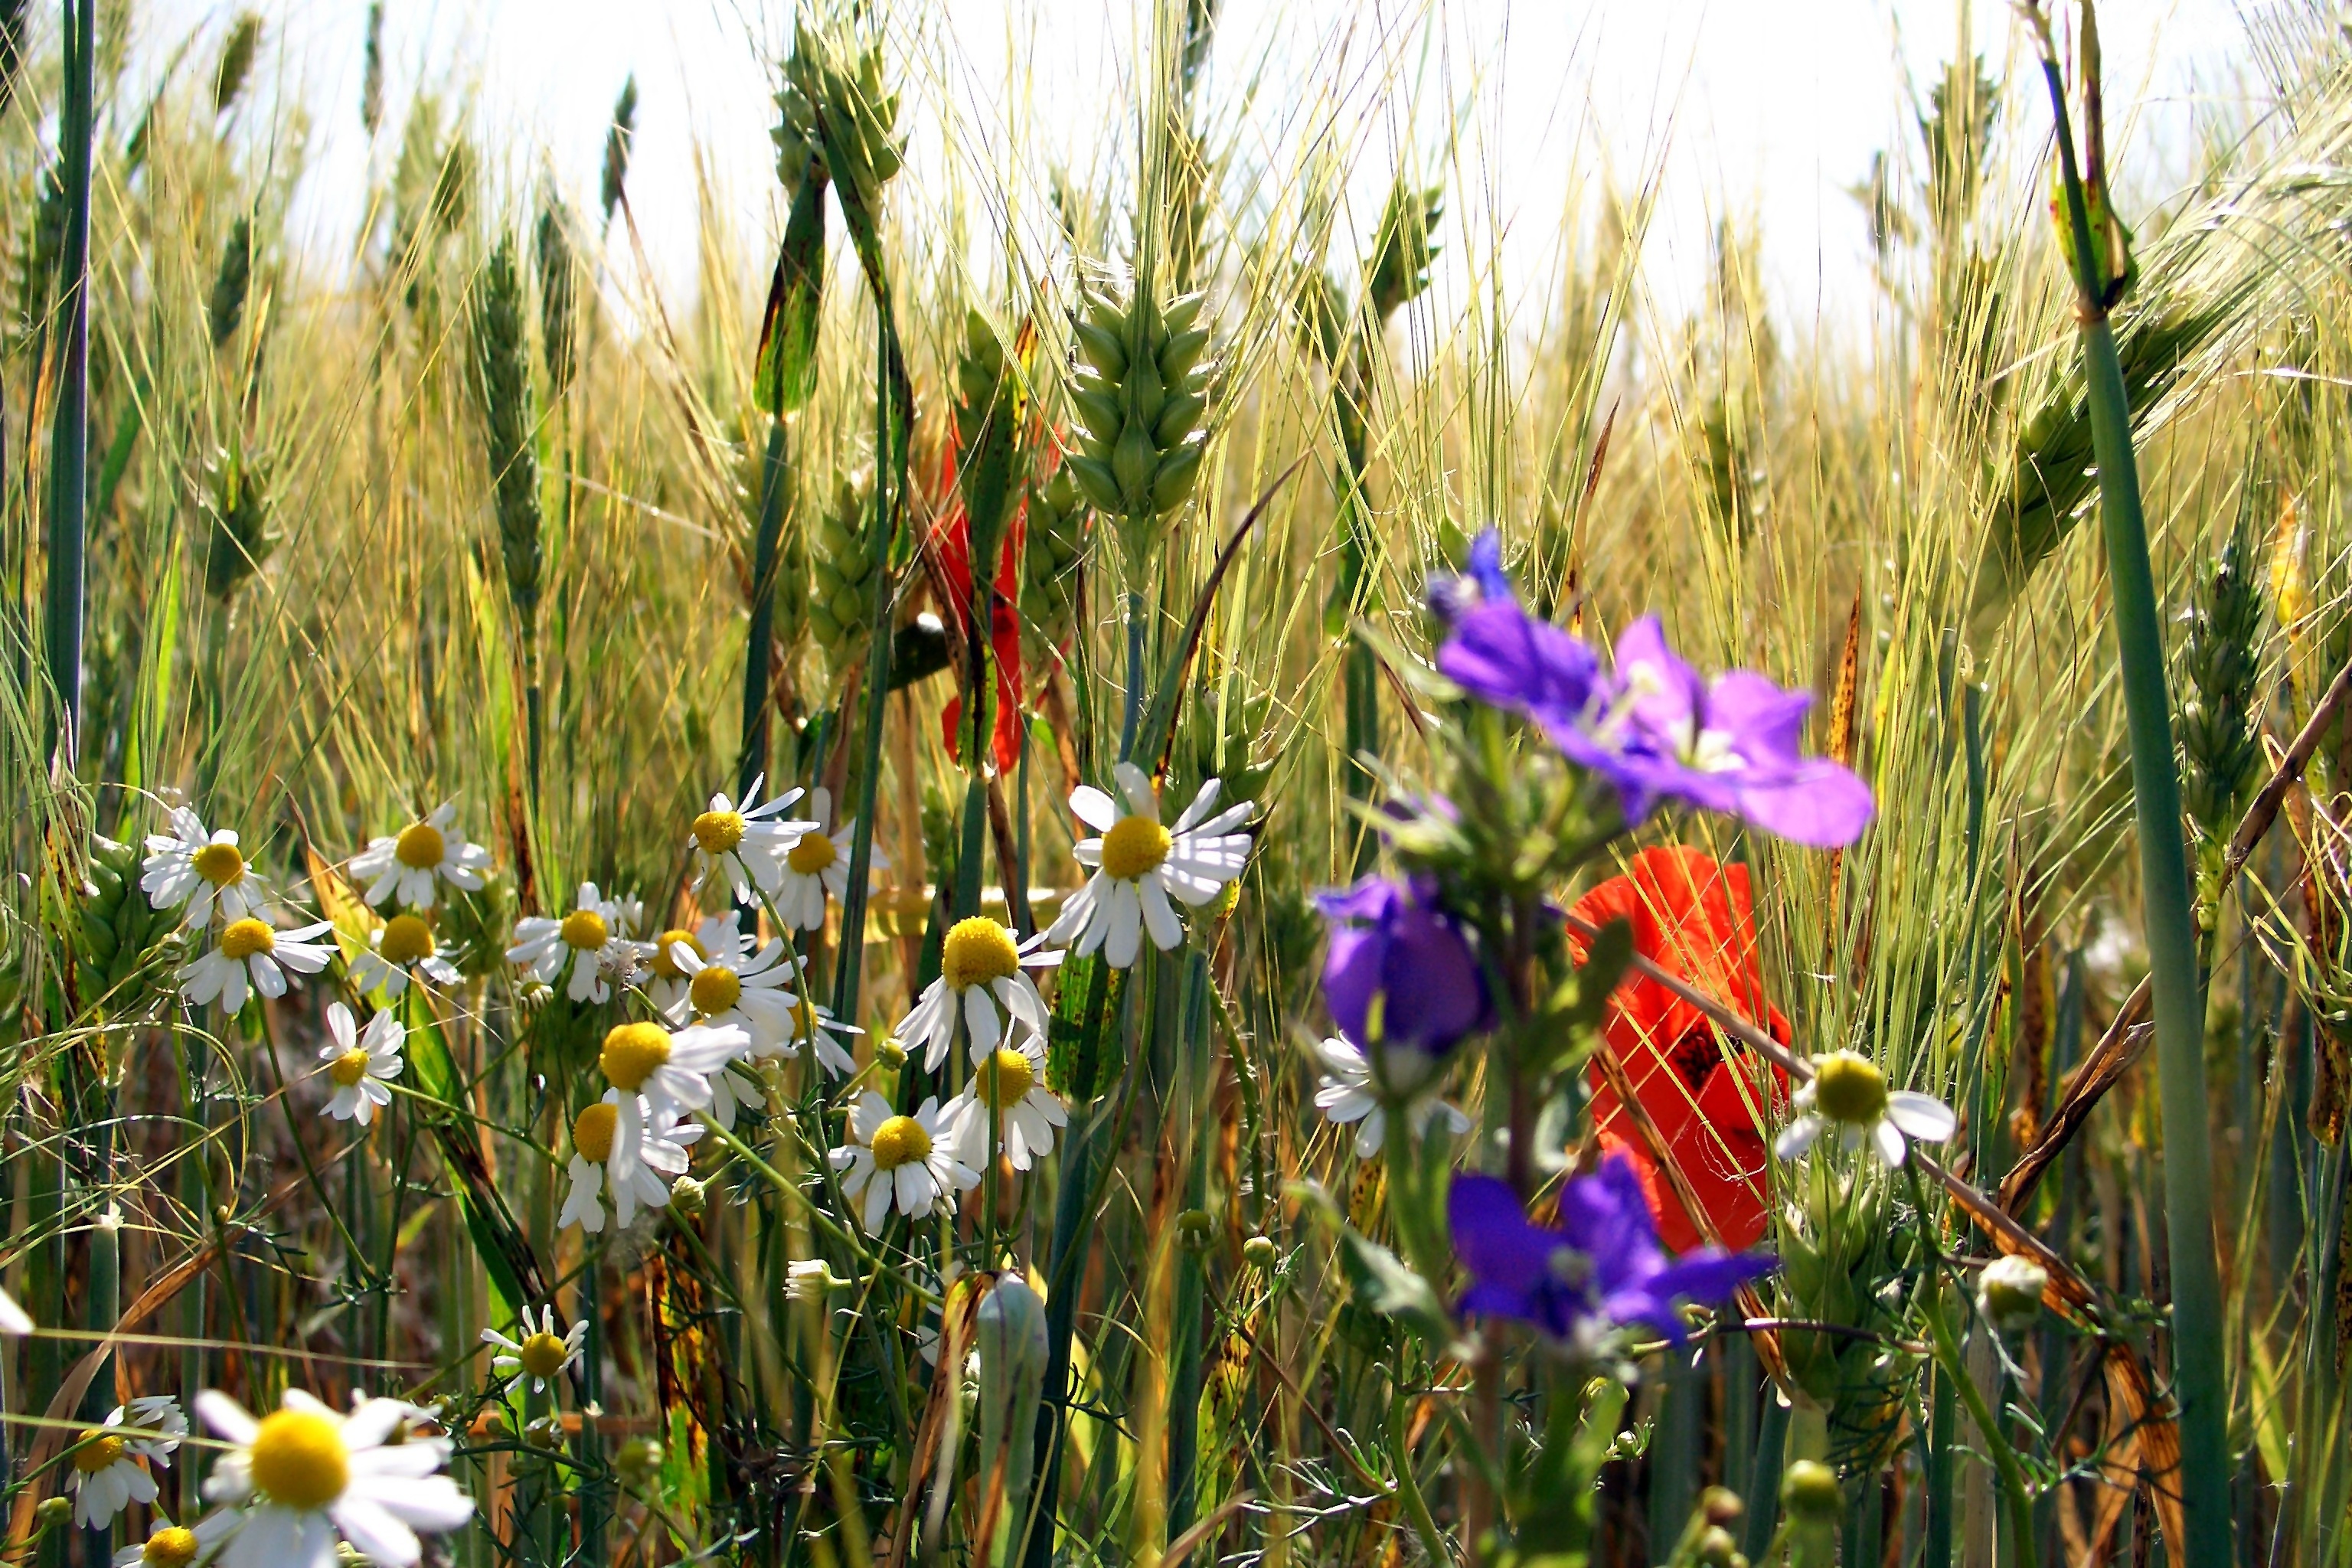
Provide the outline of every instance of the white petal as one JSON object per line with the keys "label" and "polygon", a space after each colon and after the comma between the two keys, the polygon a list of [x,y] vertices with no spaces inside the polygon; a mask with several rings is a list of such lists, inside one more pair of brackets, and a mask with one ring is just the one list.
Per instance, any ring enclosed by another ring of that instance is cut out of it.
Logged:
{"label": "white petal", "polygon": [[1164,952],[1172,951],[1182,940],[1181,927],[1168,900],[1160,879],[1154,876],[1145,876],[1138,884],[1142,917],[1155,945]]}
{"label": "white petal", "polygon": [[1817,1140],[1823,1128],[1823,1121],[1817,1116],[1808,1115],[1798,1118],[1785,1128],[1776,1142],[1775,1152],[1782,1161],[1794,1161],[1802,1157]]}
{"label": "white petal", "polygon": [[1113,766],[1114,776],[1132,812],[1156,823],[1159,819],[1158,803],[1150,776],[1142,768],[1131,762],[1119,762]]}
{"label": "white petal", "polygon": [[1172,831],[1180,835],[1192,828],[1213,807],[1222,789],[1222,780],[1213,777],[1203,783],[1193,800],[1180,816]]}
{"label": "white petal", "polygon": [[1107,794],[1095,786],[1082,784],[1071,795],[1069,802],[1072,813],[1083,822],[1098,832],[1107,832],[1116,824],[1120,815],[1118,805]]}
{"label": "white petal", "polygon": [[1142,911],[1140,900],[1132,884],[1113,881],[1107,889],[1103,904],[1108,924],[1102,950],[1104,961],[1116,969],[1131,968],[1139,954]]}
{"label": "white petal", "polygon": [[1890,1169],[1899,1169],[1905,1163],[1908,1148],[1902,1133],[1890,1120],[1882,1119],[1872,1126],[1871,1133],[1877,1153]]}
{"label": "white petal", "polygon": [[1915,1091],[1899,1090],[1889,1094],[1886,1119],[1909,1136],[1929,1142],[1939,1142],[1948,1140],[1957,1131],[1957,1117],[1949,1108],[1931,1096]]}
{"label": "white petal", "polygon": [[234,1445],[249,1446],[257,1433],[258,1422],[236,1401],[219,1391],[207,1389],[198,1393],[194,1401],[194,1411],[199,1419],[217,1436]]}
{"label": "white petal", "polygon": [[383,1568],[406,1568],[417,1561],[422,1551],[415,1532],[373,1500],[348,1494],[331,1507],[332,1519],[347,1541],[362,1555]]}

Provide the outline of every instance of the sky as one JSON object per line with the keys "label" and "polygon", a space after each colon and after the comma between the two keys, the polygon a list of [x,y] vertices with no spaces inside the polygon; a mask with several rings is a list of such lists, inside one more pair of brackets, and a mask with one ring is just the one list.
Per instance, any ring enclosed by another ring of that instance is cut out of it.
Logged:
{"label": "sky", "polygon": [[[1227,0],[1213,73],[1264,62],[1254,128],[1310,125],[1328,94],[1349,94],[1364,228],[1397,162],[1444,160],[1451,109],[1467,178],[1452,197],[1456,220],[1493,226],[1512,289],[1544,289],[1567,194],[1608,169],[1622,182],[1656,167],[1664,194],[1645,259],[1652,291],[1667,300],[1696,295],[1716,215],[1758,218],[1775,307],[1797,321],[1835,321],[1863,308],[1869,275],[1863,215],[1846,188],[1864,177],[1872,152],[1902,137],[1916,94],[1953,51],[1964,4],[1976,47],[2000,67],[2015,45],[2004,0]],[[593,201],[605,124],[622,83],[634,73],[641,96],[630,198],[664,297],[682,302],[695,280],[696,148],[744,236],[764,244],[781,225],[769,141],[775,59],[788,44],[789,0],[397,0],[387,7],[388,123],[372,147],[358,116],[366,0],[257,0],[265,24],[261,107],[299,101],[310,115],[314,163],[289,218],[293,243],[315,261],[347,256],[373,167],[386,167],[397,147],[399,107],[419,81],[448,84],[473,104],[478,142],[513,189],[545,169],[583,205]],[[1081,163],[1119,145],[1115,103],[1140,0],[901,0],[891,14],[919,18],[905,87],[908,120],[975,156],[1021,136]],[[2100,8],[2111,90],[2159,163],[2195,145],[2196,121],[2236,93],[2246,0],[2105,0]],[[149,0],[132,58],[152,77],[193,37],[185,59],[208,62],[235,8],[201,0]],[[1367,81],[1402,84],[1372,103]]]}

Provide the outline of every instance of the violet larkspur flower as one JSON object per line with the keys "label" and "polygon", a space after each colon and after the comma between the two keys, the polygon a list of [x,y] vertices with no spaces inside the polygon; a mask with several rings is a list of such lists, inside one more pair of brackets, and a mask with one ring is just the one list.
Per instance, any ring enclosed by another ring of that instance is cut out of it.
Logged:
{"label": "violet larkspur flower", "polygon": [[1618,641],[1613,672],[1580,638],[1526,613],[1490,561],[1482,570],[1474,548],[1475,600],[1456,579],[1432,598],[1451,624],[1436,659],[1439,671],[1479,702],[1528,717],[1570,761],[1602,774],[1617,788],[1627,826],[1637,826],[1665,798],[1734,816],[1792,842],[1825,848],[1851,844],[1869,823],[1874,810],[1867,784],[1837,762],[1801,755],[1802,723],[1811,695],[1781,689],[1764,675],[1738,669],[1707,680],[1672,650],[1655,616],[1642,617]]}
{"label": "violet larkspur flower", "polygon": [[[1349,1038],[1362,1046],[1403,1047],[1439,1055],[1488,1023],[1488,999],[1475,955],[1456,925],[1416,889],[1369,876],[1348,889],[1318,895],[1318,910],[1334,922],[1321,978],[1325,1000],[1333,1020]],[[1372,1020],[1376,1000],[1380,1008],[1376,1027]]]}
{"label": "violet larkspur flower", "polygon": [[1441,574],[1432,578],[1427,588],[1430,607],[1439,619],[1450,626],[1485,602],[1512,599],[1511,587],[1502,566],[1499,531],[1489,526],[1471,542],[1462,574]]}
{"label": "violet larkspur flower", "polygon": [[1524,1321],[1561,1344],[1589,1349],[1616,1328],[1637,1324],[1654,1329],[1676,1345],[1685,1337],[1678,1309],[1683,1303],[1713,1306],[1777,1265],[1769,1254],[1703,1247],[1669,1260],[1658,1241],[1633,1164],[1621,1155],[1609,1158],[1594,1174],[1570,1178],[1560,1191],[1559,1228],[1531,1223],[1509,1184],[1484,1175],[1456,1175],[1450,1187],[1448,1215],[1454,1247],[1472,1279],[1457,1304],[1464,1314]]}

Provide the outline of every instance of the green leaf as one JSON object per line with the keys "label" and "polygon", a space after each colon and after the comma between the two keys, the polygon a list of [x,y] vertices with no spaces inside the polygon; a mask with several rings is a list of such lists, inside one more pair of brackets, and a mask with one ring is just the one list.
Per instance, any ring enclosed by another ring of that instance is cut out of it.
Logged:
{"label": "green leaf", "polygon": [[815,351],[824,270],[824,178],[822,163],[812,158],[809,173],[799,182],[767,299],[753,379],[753,396],[759,407],[772,417],[805,405],[815,385]]}

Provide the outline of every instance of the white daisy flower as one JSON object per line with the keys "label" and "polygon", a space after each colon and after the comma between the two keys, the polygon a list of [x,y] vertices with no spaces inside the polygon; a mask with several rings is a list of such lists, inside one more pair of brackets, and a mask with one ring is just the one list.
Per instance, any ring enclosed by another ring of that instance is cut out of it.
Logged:
{"label": "white daisy flower", "polygon": [[391,1102],[392,1092],[386,1084],[402,1073],[405,1029],[399,1020],[387,1011],[377,1011],[362,1032],[356,1029],[351,1010],[340,1001],[329,1005],[326,1016],[332,1041],[318,1053],[333,1089],[325,1108],[331,1118],[357,1121],[362,1127],[369,1125],[376,1110]]}
{"label": "white daisy flower", "polygon": [[1064,956],[1061,951],[1041,951],[1050,933],[1041,933],[1020,944],[1012,929],[982,915],[961,920],[949,930],[943,941],[940,975],[930,983],[894,1032],[910,1053],[922,1047],[926,1070],[936,1071],[946,1059],[961,1016],[968,1033],[972,1061],[982,1061],[1004,1038],[1006,1015],[1041,1036],[1047,1030],[1047,1010],[1041,994],[1025,970],[1056,966]]}
{"label": "white daisy flower", "polygon": [[[1332,1037],[1318,1043],[1318,1055],[1325,1071],[1319,1078],[1314,1102],[1335,1125],[1355,1124],[1354,1152],[1359,1159],[1370,1159],[1380,1152],[1385,1140],[1386,1109],[1371,1062],[1351,1042]],[[1432,1124],[1442,1117],[1454,1135],[1467,1131],[1472,1124],[1468,1115],[1434,1096],[1443,1076],[1427,1070],[1433,1059],[1409,1047],[1391,1051],[1387,1065],[1391,1090],[1401,1089],[1400,1079],[1417,1077],[1425,1081],[1405,1094],[1415,1133],[1425,1134]]]}
{"label": "white daisy flower", "polygon": [[1775,1145],[1779,1158],[1792,1161],[1801,1157],[1827,1129],[1838,1129],[1843,1147],[1851,1152],[1867,1138],[1877,1156],[1890,1170],[1904,1165],[1907,1152],[1906,1137],[1941,1143],[1957,1131],[1957,1118],[1951,1110],[1934,1097],[1911,1090],[1889,1090],[1884,1072],[1867,1058],[1853,1051],[1840,1050],[1813,1058],[1814,1077],[1791,1096],[1792,1107],[1801,1113],[1783,1130]]}
{"label": "white daisy flower", "polygon": [[545,1393],[551,1383],[580,1363],[588,1323],[584,1317],[575,1321],[564,1334],[556,1333],[554,1308],[551,1302],[541,1308],[539,1322],[533,1323],[530,1307],[524,1306],[519,1325],[523,1336],[520,1341],[509,1339],[492,1329],[484,1328],[479,1336],[484,1342],[499,1347],[504,1353],[493,1355],[493,1370],[508,1377],[528,1377],[533,1392]]}
{"label": "white daisy flower", "polygon": [[189,1527],[157,1522],[145,1542],[120,1549],[112,1557],[112,1568],[187,1568],[210,1555],[243,1521],[242,1512],[234,1509],[216,1511]]}
{"label": "white daisy flower", "polygon": [[658,1024],[647,1022],[615,1025],[605,1037],[599,1057],[599,1068],[619,1094],[619,1117],[611,1164],[616,1178],[634,1172],[638,1151],[654,1119],[674,1121],[688,1111],[704,1109],[712,1101],[711,1078],[749,1047],[749,1036],[740,1027],[691,1026],[673,1032]]}
{"label": "white daisy flower", "polygon": [[797,1055],[799,998],[788,988],[800,974],[797,955],[780,939],[772,939],[754,954],[745,957],[740,946],[730,955],[724,947],[713,948],[709,956],[684,943],[674,943],[666,956],[685,979],[682,1006],[669,1015],[675,1023],[692,1020],[709,1026],[737,1026],[748,1036],[747,1055],[754,1058]]}
{"label": "white daisy flower", "polygon": [[886,1097],[871,1089],[863,1092],[849,1112],[849,1130],[853,1142],[829,1152],[833,1168],[843,1173],[842,1185],[867,1232],[879,1232],[893,1204],[911,1219],[928,1215],[957,1192],[979,1185],[980,1174],[954,1156],[954,1131],[935,1097],[927,1098],[913,1115],[894,1114]]}
{"label": "white daisy flower", "polygon": [[675,927],[663,931],[651,942],[644,985],[656,1011],[675,1023],[684,1023],[692,1015],[688,994],[692,976],[671,956],[671,949],[682,944],[698,959],[708,962],[717,955],[719,961],[731,965],[754,944],[752,939],[740,930],[739,912],[732,910],[698,921],[692,927]]}
{"label": "white daisy flower", "polygon": [[505,955],[536,980],[551,986],[570,970],[566,993],[574,1003],[603,1003],[609,999],[611,979],[627,980],[643,954],[639,944],[628,940],[635,905],[604,897],[592,881],[582,883],[572,910],[560,920],[530,916],[515,922],[515,942]]}
{"label": "white daisy flower", "polygon": [[566,1167],[570,1184],[558,1222],[561,1228],[576,1224],[591,1235],[602,1232],[606,1219],[601,1199],[609,1193],[617,1226],[625,1229],[634,1224],[640,1208],[657,1209],[668,1204],[671,1177],[687,1171],[690,1159],[687,1147],[700,1138],[704,1130],[699,1124],[656,1118],[636,1095],[635,1113],[645,1130],[630,1169],[623,1173],[614,1161],[622,1095],[609,1089],[604,1100],[584,1109],[574,1121],[572,1131],[573,1153]]}
{"label": "white daisy flower", "polygon": [[348,867],[354,879],[367,881],[363,896],[367,904],[382,906],[391,900],[417,910],[435,907],[439,881],[466,891],[479,891],[491,860],[488,849],[467,841],[454,826],[456,801],[444,801],[428,816],[405,827],[396,836],[373,838],[366,848],[352,858]]}
{"label": "white daisy flower", "polygon": [[118,1406],[106,1416],[101,1426],[84,1431],[71,1455],[75,1524],[87,1528],[106,1528],[131,1502],[152,1503],[159,1495],[157,1484],[142,1459],[152,1465],[166,1465],[190,1428],[175,1399],[165,1394],[135,1397],[128,1406]]}
{"label": "white daisy flower", "polygon": [[[821,786],[810,793],[812,821],[786,847],[782,858],[782,874],[772,900],[777,914],[790,929],[814,931],[824,926],[827,895],[837,900],[845,899],[856,825],[854,818],[828,834],[832,813],[830,791]],[[869,870],[888,869],[888,862],[878,845],[869,845]]]}
{"label": "white daisy flower", "polygon": [[445,1531],[459,1528],[472,1514],[473,1503],[440,1469],[451,1451],[447,1439],[417,1436],[407,1430],[407,1405],[398,1400],[368,1399],[346,1417],[300,1390],[288,1390],[279,1409],[258,1421],[225,1394],[206,1389],[196,1397],[197,1415],[233,1448],[217,1458],[204,1489],[207,1499],[231,1505],[240,1519],[219,1550],[223,1568],[337,1568],[337,1538],[380,1568],[412,1568],[421,1554],[415,1531]]}
{"label": "white daisy flower", "polygon": [[228,828],[208,833],[194,811],[183,805],[170,811],[168,833],[147,836],[141,886],[154,909],[164,910],[185,906],[184,923],[200,926],[208,922],[216,904],[226,920],[236,921],[263,913],[270,894],[265,880],[242,856],[238,835]]}
{"label": "white daisy flower", "polygon": [[945,1113],[956,1129],[957,1153],[965,1163],[984,1171],[991,1154],[992,1125],[994,1147],[1016,1171],[1024,1171],[1053,1149],[1055,1129],[1066,1125],[1067,1114],[1063,1103],[1045,1086],[1045,1051],[1043,1040],[1030,1033],[999,1047],[987,1060],[978,1065],[963,1090],[949,1101]]}
{"label": "white daisy flower", "polygon": [[215,946],[181,968],[176,976],[185,1000],[198,1006],[217,1001],[230,1016],[241,1012],[249,989],[270,1000],[285,995],[289,984],[288,973],[314,974],[324,969],[335,951],[331,943],[315,940],[331,931],[331,922],[320,921],[282,931],[251,914],[232,921],[221,930]]}
{"label": "white daisy flower", "polygon": [[1208,779],[1172,828],[1162,826],[1152,781],[1137,764],[1122,762],[1113,771],[1128,809],[1124,813],[1109,795],[1090,785],[1080,786],[1070,797],[1071,811],[1100,836],[1078,841],[1073,854],[1080,864],[1097,868],[1086,884],[1067,900],[1046,934],[1048,941],[1069,942],[1082,957],[1100,950],[1113,968],[1129,968],[1139,955],[1141,936],[1146,931],[1160,951],[1171,951],[1182,941],[1182,929],[1170,898],[1193,907],[1208,903],[1243,872],[1252,847],[1250,835],[1233,832],[1255,813],[1255,803],[1241,802],[1210,816],[1222,787],[1219,779]]}
{"label": "white daisy flower", "polygon": [[761,805],[758,801],[764,776],[754,781],[740,807],[724,794],[713,794],[708,809],[693,820],[689,840],[698,872],[694,887],[698,895],[707,891],[713,881],[723,878],[739,903],[750,903],[753,889],[771,894],[781,882],[783,851],[814,824],[781,816],[802,796],[798,787]]}
{"label": "white daisy flower", "polygon": [[446,988],[461,984],[462,975],[437,940],[427,920],[416,914],[405,911],[394,915],[369,934],[370,948],[350,962],[351,981],[362,994],[381,990],[389,997],[398,998],[416,976]]}

